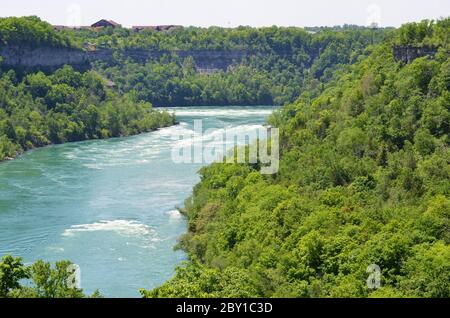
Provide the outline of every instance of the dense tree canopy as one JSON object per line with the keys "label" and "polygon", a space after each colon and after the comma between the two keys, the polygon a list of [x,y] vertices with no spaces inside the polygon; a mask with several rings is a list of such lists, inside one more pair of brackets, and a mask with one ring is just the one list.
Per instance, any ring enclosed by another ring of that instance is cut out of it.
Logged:
{"label": "dense tree canopy", "polygon": [[73,45],[69,38],[55,31],[53,27],[49,23],[41,21],[38,17],[33,16],[29,17],[16,18],[16,17],[0,18],[0,47],[5,45],[37,47],[41,46],[52,47],[70,47]]}
{"label": "dense tree canopy", "polygon": [[[141,293],[146,297],[450,297],[450,199],[449,143],[450,101],[449,19],[409,24],[393,32],[360,28],[318,29],[312,34],[296,28],[176,29],[169,32],[145,31],[137,34],[122,28],[55,32],[36,18],[0,19],[0,44],[51,45],[88,44],[116,49],[141,48],[160,50],[202,49],[219,50],[244,49],[262,52],[224,71],[213,74],[198,74],[191,59],[168,55],[142,64],[125,60],[118,53],[113,64],[99,64],[91,71],[80,73],[67,66],[50,74],[37,72],[21,75],[12,70],[0,72],[0,161],[24,150],[53,143],[129,135],[172,124],[175,120],[170,114],[153,110],[151,105],[266,104],[291,102],[270,118],[270,124],[281,130],[281,158],[279,174],[271,176],[260,176],[257,165],[215,164],[201,170],[202,180],[183,209],[189,220],[189,232],[180,239],[179,247],[189,252],[190,260],[178,269],[176,276],[161,287]],[[0,264],[0,297],[83,297],[82,292],[65,286],[68,262],[57,263],[55,270],[43,261],[26,268],[19,258],[5,257]],[[418,58],[406,65],[395,60],[392,51],[393,45],[434,46],[438,54]],[[367,284],[368,270],[373,263],[381,269],[381,288],[371,290]],[[118,88],[109,88],[105,78],[113,80]],[[22,279],[31,279],[32,286],[22,286]]]}
{"label": "dense tree canopy", "polygon": [[[441,37],[450,33],[447,19],[434,24],[427,23],[427,37],[440,48],[435,58],[421,57],[406,65],[394,60],[392,50],[393,40],[371,48],[371,53],[348,69],[341,69],[330,82],[318,88],[310,87],[295,103],[288,105],[271,117],[270,124],[281,129],[281,160],[279,174],[263,178],[255,166],[239,164],[215,164],[201,170],[202,181],[195,189],[192,198],[186,201],[185,212],[189,221],[189,232],[180,239],[179,247],[188,251],[191,260],[179,268],[175,277],[164,285],[151,291],[141,291],[145,297],[450,297],[450,152],[449,148],[450,92],[450,43]],[[381,268],[381,288],[370,289],[367,281],[372,263]],[[424,24],[408,25],[398,31],[400,36],[411,28],[421,29]],[[417,43],[424,39],[419,31]]]}
{"label": "dense tree canopy", "polygon": [[[325,29],[314,35],[299,28],[283,28],[275,27],[258,29],[245,27],[235,29],[213,28],[204,29],[191,27],[172,30],[168,32],[146,31],[135,33],[128,30],[80,31],[75,32],[75,38],[83,38],[85,42],[101,47],[125,49],[141,48],[152,51],[170,52],[160,57],[150,59],[144,64],[137,63],[126,56],[116,55],[114,63],[100,64],[95,67],[101,73],[116,83],[121,91],[136,90],[139,98],[159,106],[212,105],[280,105],[297,100],[307,79],[328,80],[335,69],[344,64],[354,63],[369,45],[380,41],[390,33],[386,30],[358,29],[348,28],[337,31]],[[228,52],[232,50],[241,50],[252,53],[242,61],[236,61],[227,69],[204,74],[197,72],[195,62],[191,56],[182,59],[175,53],[179,50],[197,51],[202,50]]]}
{"label": "dense tree canopy", "polygon": [[[122,28],[108,28],[96,29],[84,28],[76,30],[66,29],[55,31],[52,26],[36,17],[15,18],[0,18],[0,45],[19,46],[84,47],[88,50],[110,49],[115,51],[113,61],[106,63],[96,63],[95,70],[117,84],[118,89],[122,92],[136,91],[138,99],[160,106],[211,105],[280,105],[297,100],[305,85],[305,81],[314,79],[325,81],[331,78],[334,70],[345,64],[354,63],[369,45],[380,42],[390,34],[390,29],[375,29],[347,26],[340,28],[325,28],[312,31],[293,27],[270,27],[262,28],[240,27],[234,29],[215,27],[206,28],[190,27],[180,27],[168,31],[144,30],[140,32]],[[248,57],[243,60],[236,60],[228,69],[216,70],[211,74],[198,72],[194,61],[191,56],[180,58],[176,53],[181,50],[188,51],[206,50],[214,52],[246,51]],[[164,53],[142,63],[129,59],[125,52],[134,49]]]}
{"label": "dense tree canopy", "polygon": [[[15,258],[11,256],[4,256],[0,261],[0,298],[81,298],[86,297],[82,290],[76,287],[76,271],[71,262],[67,261],[61,261],[56,263],[53,269],[51,264],[43,261],[38,261],[30,266],[25,266],[20,258]],[[91,297],[102,297],[97,290]],[[24,283],[25,279],[30,282]]]}
{"label": "dense tree canopy", "polygon": [[102,138],[125,136],[149,131],[175,123],[171,114],[153,109],[150,103],[138,101],[133,92],[121,96],[114,92],[106,86],[104,79],[93,71],[82,73],[76,72],[68,65],[50,75],[41,72],[28,74],[20,81],[13,70],[0,74],[0,161],[8,157],[12,157],[25,150],[50,144]]}

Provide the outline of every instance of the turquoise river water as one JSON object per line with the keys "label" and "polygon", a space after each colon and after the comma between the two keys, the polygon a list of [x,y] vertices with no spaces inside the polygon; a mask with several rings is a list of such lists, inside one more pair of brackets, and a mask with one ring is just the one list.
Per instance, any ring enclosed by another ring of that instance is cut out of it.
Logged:
{"label": "turquoise river water", "polygon": [[272,111],[272,107],[190,107],[186,108],[168,108],[176,113],[180,125],[133,137],[91,141],[53,146],[27,152],[12,162],[0,163],[0,256],[10,254],[23,257],[27,264],[40,259],[53,262],[59,260],[70,260],[79,265],[81,272],[81,287],[88,294],[97,289],[106,297],[139,297],[139,288],[151,289],[171,278],[177,265],[187,257],[183,252],[173,250],[177,238],[186,232],[186,221],[174,207],[183,205],[184,201],[192,192],[193,186],[199,182],[198,170],[204,164],[174,163],[171,156],[173,146],[178,142],[178,134],[192,134],[194,120],[203,119],[203,129],[209,131],[204,140],[221,133],[226,129],[245,132],[260,127]]}

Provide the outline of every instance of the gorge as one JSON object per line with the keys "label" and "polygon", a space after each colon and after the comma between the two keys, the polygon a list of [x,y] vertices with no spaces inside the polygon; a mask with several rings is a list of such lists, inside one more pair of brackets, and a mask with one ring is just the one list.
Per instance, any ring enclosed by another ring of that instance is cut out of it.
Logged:
{"label": "gorge", "polygon": [[174,164],[171,159],[171,149],[180,134],[192,133],[194,119],[202,119],[205,130],[215,130],[204,137],[205,145],[213,135],[223,133],[225,127],[247,133],[261,126],[274,108],[270,107],[235,107],[224,109],[216,107],[198,108],[198,107],[168,109],[175,112],[180,125],[133,137],[101,141],[90,141],[49,147],[28,152],[14,161],[0,164],[0,255],[10,254],[23,256],[26,262],[33,262],[39,259],[50,261],[69,259],[81,267],[81,286],[85,292],[91,294],[98,288],[105,297],[138,297],[140,288],[157,287],[172,276],[175,268],[186,256],[182,251],[172,251],[179,236],[186,232],[186,219],[175,209],[184,205],[184,200],[191,194],[192,188],[199,180],[197,172],[204,164]]}
{"label": "gorge", "polygon": [[[449,19],[408,23],[397,29],[352,26],[316,28],[312,31],[296,27],[177,28],[164,32],[133,32],[118,25],[92,30],[58,30],[36,17],[0,18],[0,160],[17,158],[0,164],[0,256],[0,297],[17,298],[139,297],[158,298],[270,298],[450,297],[449,172],[450,100]],[[266,124],[280,132],[279,168],[270,175],[260,174],[263,160],[244,163],[176,164],[171,156],[172,147],[190,142],[178,137],[192,133],[194,120],[202,119],[204,129],[212,129],[201,137],[210,141],[228,129],[245,133]],[[71,261],[81,267],[81,289],[68,285]],[[378,284],[367,284],[369,269],[378,269]]]}

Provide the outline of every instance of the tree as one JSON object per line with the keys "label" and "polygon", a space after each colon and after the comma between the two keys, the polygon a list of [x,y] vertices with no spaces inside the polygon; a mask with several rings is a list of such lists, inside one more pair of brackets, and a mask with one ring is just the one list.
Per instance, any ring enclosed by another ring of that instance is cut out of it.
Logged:
{"label": "tree", "polygon": [[400,287],[407,296],[415,297],[448,298],[450,295],[450,279],[448,274],[450,270],[450,247],[442,242],[437,242],[433,244],[426,244],[420,245],[415,248],[415,255],[408,260],[404,267],[404,275],[400,282]]}
{"label": "tree", "polygon": [[31,74],[26,77],[26,81],[28,85],[29,90],[33,97],[45,97],[52,87],[52,84],[50,79],[43,73],[39,72],[35,74]]}
{"label": "tree", "polygon": [[74,279],[74,269],[71,268],[72,263],[68,261],[57,262],[54,270],[48,262],[38,261],[30,267],[30,276],[35,285],[35,289],[39,298],[82,298],[84,295],[81,290],[73,286],[75,282],[69,280]]}
{"label": "tree", "polygon": [[21,258],[15,258],[11,256],[4,256],[0,263],[0,298],[8,297],[10,291],[21,288],[20,281],[23,279],[29,278],[29,272],[27,268],[23,264]]}
{"label": "tree", "polygon": [[[173,279],[152,291],[142,293],[148,297],[336,297],[449,297],[449,185],[450,171],[448,111],[449,97],[446,82],[448,53],[444,50],[433,59],[419,58],[406,65],[394,60],[392,48],[400,35],[409,43],[448,45],[435,23],[423,22],[393,33],[393,38],[371,48],[354,60],[355,64],[336,67],[332,73],[322,70],[335,63],[351,63],[345,47],[352,40],[325,32],[313,38],[320,56],[310,69],[322,82],[313,77],[305,83],[306,88],[297,101],[284,107],[269,119],[269,124],[280,129],[280,171],[274,176],[259,176],[257,165],[244,164],[212,165],[200,171],[201,181],[195,188],[184,209],[189,221],[189,232],[180,239],[179,246],[189,254],[191,260],[178,270]],[[370,267],[380,269],[381,289],[371,290],[367,283]],[[232,93],[245,95],[245,91],[238,86]],[[281,40],[275,45],[285,48],[285,42]],[[256,32],[248,36],[253,39],[259,38]],[[449,22],[443,24],[448,32]]]}

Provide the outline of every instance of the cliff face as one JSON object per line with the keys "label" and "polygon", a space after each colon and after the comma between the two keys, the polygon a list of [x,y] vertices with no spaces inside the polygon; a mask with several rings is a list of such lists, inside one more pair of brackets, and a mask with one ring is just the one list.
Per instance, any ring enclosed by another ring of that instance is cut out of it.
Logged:
{"label": "cliff face", "polygon": [[32,49],[24,47],[4,47],[0,49],[0,55],[3,60],[2,64],[7,67],[17,67],[29,69],[51,69],[60,67],[66,64],[72,65],[76,68],[86,67],[89,63],[88,57],[84,51],[80,50],[65,48],[40,48]]}
{"label": "cliff face", "polygon": [[433,57],[437,54],[437,49],[432,47],[425,46],[421,47],[411,46],[394,46],[393,50],[394,58],[398,61],[400,61],[404,63],[410,63],[414,60],[420,57],[427,56]]}
{"label": "cliff face", "polygon": [[144,63],[150,59],[158,59],[164,55],[168,55],[175,54],[182,58],[192,57],[198,72],[205,73],[212,73],[221,70],[226,70],[229,66],[239,62],[253,54],[252,52],[241,50],[218,51],[208,50],[176,51],[156,51],[141,49],[129,49],[122,51],[118,51],[107,49],[101,49],[93,51],[88,51],[73,49],[43,48],[34,48],[5,47],[0,49],[0,55],[3,59],[3,65],[7,67],[18,67],[30,69],[55,69],[67,64],[72,66],[77,69],[89,67],[90,63],[95,61],[114,62],[113,54],[117,52],[125,58],[129,58],[139,63]]}
{"label": "cliff face", "polygon": [[[109,63],[114,62],[114,54],[116,53],[125,58],[129,58],[139,63],[144,63],[151,59],[158,59],[165,55],[170,55],[174,54],[182,58],[192,57],[194,61],[197,71],[201,73],[213,73],[222,70],[226,70],[232,65],[238,63],[244,59],[256,54],[265,54],[260,52],[254,52],[246,50],[189,50],[167,51],[158,51],[142,49],[128,49],[121,51],[109,49],[100,49],[93,51],[85,51],[80,49],[58,48],[1,47],[0,54],[3,60],[2,65],[8,67],[17,67],[34,70],[43,69],[57,69],[67,64],[72,66],[77,69],[86,69],[90,67],[90,63],[96,61],[101,61]],[[429,56],[433,57],[437,53],[437,49],[432,47],[398,46],[393,46],[393,53],[396,60],[405,63],[410,63],[415,59],[424,56]],[[288,52],[279,52],[282,54],[291,54]]]}

